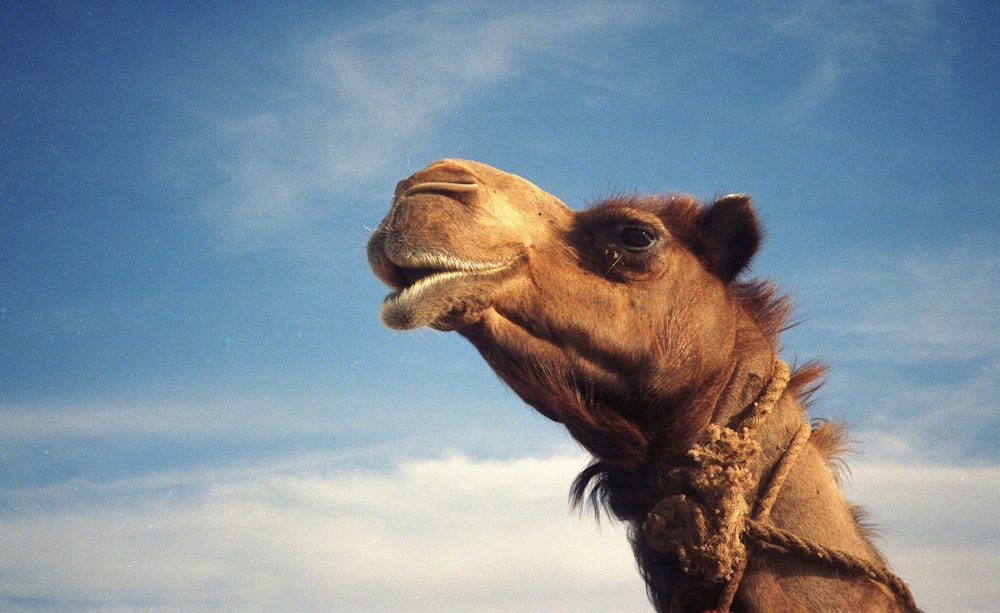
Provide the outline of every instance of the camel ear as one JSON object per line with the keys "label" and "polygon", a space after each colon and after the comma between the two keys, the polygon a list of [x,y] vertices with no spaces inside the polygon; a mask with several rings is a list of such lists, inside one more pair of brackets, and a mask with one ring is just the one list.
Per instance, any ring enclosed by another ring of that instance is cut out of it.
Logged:
{"label": "camel ear", "polygon": [[699,221],[699,226],[708,243],[707,257],[714,272],[726,283],[730,282],[747,266],[759,247],[761,240],[761,232],[748,195],[736,194],[718,198],[702,212]]}

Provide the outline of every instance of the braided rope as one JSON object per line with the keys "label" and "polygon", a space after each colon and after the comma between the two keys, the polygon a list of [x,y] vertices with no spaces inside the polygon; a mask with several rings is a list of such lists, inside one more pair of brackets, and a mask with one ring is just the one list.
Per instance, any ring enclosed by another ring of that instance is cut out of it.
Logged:
{"label": "braided rope", "polygon": [[870,562],[844,551],[809,542],[787,531],[765,523],[751,520],[746,525],[746,535],[762,545],[781,551],[798,555],[805,558],[823,562],[850,573],[864,576],[886,585],[911,609],[916,610],[917,606],[908,586],[903,580],[893,573],[883,564]]}
{"label": "braided rope", "polygon": [[826,563],[845,571],[886,584],[911,609],[916,610],[916,604],[907,585],[883,564],[869,562],[849,553],[808,542],[787,531],[768,524],[767,520],[781,489],[799,454],[810,438],[813,428],[807,423],[802,424],[772,470],[767,487],[750,515],[744,495],[751,485],[746,464],[759,450],[759,444],[751,438],[776,405],[790,380],[790,370],[783,361],[777,360],[771,380],[740,423],[737,430],[711,425],[701,443],[694,446],[687,454],[696,462],[696,468],[687,472],[687,480],[700,500],[691,499],[681,493],[661,500],[648,515],[643,527],[651,545],[663,552],[678,555],[685,572],[699,574],[711,581],[726,581],[714,611],[721,613],[729,611],[748,564],[744,541],[751,540],[760,546]]}
{"label": "braided rope", "polygon": [[[747,522],[744,528],[745,533],[753,538],[749,531],[750,527],[755,525],[764,526],[779,493],[799,454],[811,436],[812,428],[808,423],[803,422],[791,442],[782,455],[773,471],[768,487],[758,502],[754,514]],[[737,567],[732,578],[727,582],[715,608],[719,611],[729,611],[747,566],[748,558],[744,558]]]}
{"label": "braided rope", "polygon": [[790,369],[784,361],[779,360],[775,362],[773,374],[767,386],[763,391],[757,401],[752,404],[749,412],[740,425],[740,429],[744,431],[755,432],[765,420],[776,405],[790,380]]}

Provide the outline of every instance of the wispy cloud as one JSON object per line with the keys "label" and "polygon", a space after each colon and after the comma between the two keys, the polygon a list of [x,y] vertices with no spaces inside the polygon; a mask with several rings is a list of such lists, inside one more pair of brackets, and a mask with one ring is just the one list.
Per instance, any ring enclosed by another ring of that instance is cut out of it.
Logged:
{"label": "wispy cloud", "polygon": [[923,245],[895,252],[860,250],[847,254],[837,264],[801,280],[797,285],[809,302],[810,326],[818,325],[842,341],[837,352],[849,359],[882,359],[891,351],[894,362],[911,363],[929,360],[950,361],[987,359],[998,351],[997,334],[1000,329],[1000,310],[995,308],[1000,294],[1000,246],[971,239],[966,242],[950,245]]}
{"label": "wispy cloud", "polygon": [[824,407],[831,405],[860,423],[865,439],[885,453],[900,458],[917,453],[942,459],[949,457],[997,458],[996,438],[1000,433],[1000,415],[996,398],[1000,397],[1000,314],[994,305],[1000,304],[1000,256],[992,242],[972,241],[956,245],[929,245],[900,252],[857,251],[840,262],[799,280],[793,290],[805,308],[808,323],[786,334],[789,347],[811,347],[835,366]]}
{"label": "wispy cloud", "polygon": [[[781,3],[764,12],[764,22],[791,48],[798,49],[797,58],[808,66],[796,89],[789,94],[779,109],[779,118],[785,121],[800,121],[816,111],[839,90],[850,77],[860,73],[884,70],[890,63],[896,69],[909,63],[902,60],[914,46],[923,46],[941,26],[934,0],[918,0],[832,3],[803,0],[798,2]],[[921,65],[918,70],[931,76],[927,80],[939,80],[945,71],[943,56],[935,66]]]}
{"label": "wispy cloud", "polygon": [[[558,10],[533,7],[455,9],[441,5],[420,9],[402,9],[360,24],[341,26],[333,34],[286,49],[280,81],[282,90],[275,93],[270,102],[220,120],[216,132],[216,162],[225,182],[204,200],[204,212],[220,228],[231,247],[252,248],[296,233],[296,241],[309,242],[308,226],[321,216],[331,197],[355,197],[374,176],[384,185],[397,179],[410,152],[423,152],[422,143],[447,126],[449,115],[476,96],[529,68],[528,60],[589,33],[619,29],[638,21],[641,10],[637,5],[593,6],[584,4]],[[388,167],[394,172],[382,177]]]}
{"label": "wispy cloud", "polygon": [[834,93],[846,71],[838,64],[838,60],[831,57],[819,64],[800,86],[797,91],[793,92],[782,104],[779,113],[784,120],[791,121],[799,121],[819,108]]}

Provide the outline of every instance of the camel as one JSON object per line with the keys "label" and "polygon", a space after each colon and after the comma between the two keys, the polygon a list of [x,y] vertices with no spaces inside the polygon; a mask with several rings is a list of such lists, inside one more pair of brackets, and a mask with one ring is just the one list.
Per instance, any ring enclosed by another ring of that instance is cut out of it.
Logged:
{"label": "camel", "polygon": [[726,195],[706,205],[683,194],[618,196],[576,212],[525,179],[473,161],[444,158],[398,183],[390,210],[368,241],[370,269],[392,290],[381,306],[381,321],[400,331],[424,326],[458,333],[470,341],[500,378],[537,411],[562,425],[594,458],[571,487],[575,505],[590,503],[624,522],[652,604],[661,612],[917,612],[907,585],[892,573],[871,540],[860,511],[845,500],[838,483],[838,455],[846,444],[842,425],[807,418],[806,405],[825,373],[817,361],[790,369],[778,356],[778,338],[790,310],[790,301],[768,280],[745,279],[747,267],[761,244],[761,231],[748,195]]}

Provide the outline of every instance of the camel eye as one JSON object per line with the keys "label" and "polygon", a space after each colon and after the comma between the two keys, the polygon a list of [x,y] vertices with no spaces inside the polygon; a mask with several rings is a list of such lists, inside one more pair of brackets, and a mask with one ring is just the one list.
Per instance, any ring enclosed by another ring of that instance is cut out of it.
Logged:
{"label": "camel eye", "polygon": [[653,232],[645,228],[639,227],[624,227],[620,233],[618,239],[621,245],[632,250],[644,250],[648,248],[655,242],[656,238]]}

